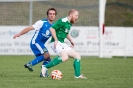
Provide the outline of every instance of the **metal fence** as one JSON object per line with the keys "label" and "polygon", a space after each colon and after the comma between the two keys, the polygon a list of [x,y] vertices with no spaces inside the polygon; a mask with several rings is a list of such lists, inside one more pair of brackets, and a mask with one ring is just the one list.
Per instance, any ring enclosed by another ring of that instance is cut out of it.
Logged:
{"label": "metal fence", "polygon": [[1,10],[0,17],[0,25],[30,25],[34,23],[34,22],[43,18],[46,18],[46,12],[48,8],[52,7],[56,8],[58,13],[57,15],[57,19],[61,17],[63,17],[67,16],[69,10],[73,8],[79,10],[79,19],[75,25],[82,26],[97,26],[98,22],[98,12],[99,4],[98,0],[65,0],[47,1],[30,1],[24,2],[26,1],[21,2],[20,0],[16,0],[14,3],[12,0],[9,2],[0,2],[0,12]]}

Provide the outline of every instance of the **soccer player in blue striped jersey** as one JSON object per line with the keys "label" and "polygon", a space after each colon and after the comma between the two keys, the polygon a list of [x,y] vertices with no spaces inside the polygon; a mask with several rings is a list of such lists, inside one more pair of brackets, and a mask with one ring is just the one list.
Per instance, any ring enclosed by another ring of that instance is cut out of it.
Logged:
{"label": "soccer player in blue striped jersey", "polygon": [[41,62],[44,61],[43,64],[44,65],[48,64],[51,61],[49,52],[48,51],[46,47],[45,46],[46,41],[51,37],[51,34],[49,28],[52,26],[53,22],[54,21],[57,14],[57,12],[55,8],[49,8],[47,11],[47,18],[46,18],[42,20],[37,21],[36,23],[24,29],[19,33],[14,35],[13,39],[16,39],[14,38],[19,37],[24,34],[34,29],[35,31],[35,33],[32,38],[30,43],[30,47],[36,57],[37,58],[35,58],[24,65],[25,68],[28,68],[29,71],[33,71],[32,67]]}

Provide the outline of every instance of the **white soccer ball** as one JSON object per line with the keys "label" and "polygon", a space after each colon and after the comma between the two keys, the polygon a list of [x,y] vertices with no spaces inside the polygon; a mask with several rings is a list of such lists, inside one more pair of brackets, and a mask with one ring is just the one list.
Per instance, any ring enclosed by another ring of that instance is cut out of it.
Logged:
{"label": "white soccer ball", "polygon": [[51,78],[54,80],[60,80],[62,77],[62,72],[59,70],[53,70],[51,73]]}

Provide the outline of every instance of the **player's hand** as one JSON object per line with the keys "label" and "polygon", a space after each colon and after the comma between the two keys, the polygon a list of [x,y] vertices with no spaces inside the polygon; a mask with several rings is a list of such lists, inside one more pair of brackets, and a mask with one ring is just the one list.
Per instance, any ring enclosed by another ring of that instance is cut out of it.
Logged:
{"label": "player's hand", "polygon": [[22,36],[19,34],[15,34],[13,38],[14,40],[17,36],[18,37]]}
{"label": "player's hand", "polygon": [[58,42],[59,41],[55,41],[54,44],[54,45],[55,50]]}
{"label": "player's hand", "polygon": [[74,46],[74,42],[73,41],[69,41],[71,42],[71,46],[69,47],[73,48]]}

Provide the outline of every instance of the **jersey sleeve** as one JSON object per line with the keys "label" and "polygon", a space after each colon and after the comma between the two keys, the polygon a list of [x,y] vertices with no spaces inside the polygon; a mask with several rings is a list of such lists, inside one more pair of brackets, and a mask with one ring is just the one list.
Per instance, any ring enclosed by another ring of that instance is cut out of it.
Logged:
{"label": "jersey sleeve", "polygon": [[40,20],[38,21],[34,24],[32,25],[35,30],[40,30],[40,29],[43,25],[43,21]]}
{"label": "jersey sleeve", "polygon": [[63,19],[59,19],[59,20],[55,22],[52,26],[52,28],[54,28],[56,30],[63,26],[64,24],[65,23],[61,20]]}

